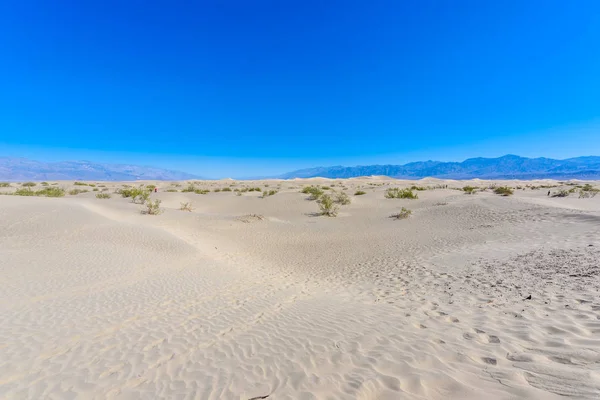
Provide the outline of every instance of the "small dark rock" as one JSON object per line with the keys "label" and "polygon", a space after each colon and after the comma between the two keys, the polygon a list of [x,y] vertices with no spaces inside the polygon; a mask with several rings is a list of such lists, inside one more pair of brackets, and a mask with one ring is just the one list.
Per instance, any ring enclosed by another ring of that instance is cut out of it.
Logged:
{"label": "small dark rock", "polygon": [[523,300],[531,300],[532,299],[532,295],[530,295]]}

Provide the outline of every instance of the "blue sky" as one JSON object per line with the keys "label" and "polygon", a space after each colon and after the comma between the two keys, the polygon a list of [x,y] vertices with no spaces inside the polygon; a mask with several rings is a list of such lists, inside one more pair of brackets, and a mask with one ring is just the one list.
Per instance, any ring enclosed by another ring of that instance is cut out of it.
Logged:
{"label": "blue sky", "polygon": [[458,160],[478,156],[499,156],[507,153],[562,158],[580,155],[600,155],[600,2],[596,1],[367,1],[119,1],[22,1],[4,1],[0,6],[0,156],[22,156],[43,160],[85,159],[93,161],[139,163],[184,170],[212,177],[267,175],[315,165],[398,163],[427,159]]}

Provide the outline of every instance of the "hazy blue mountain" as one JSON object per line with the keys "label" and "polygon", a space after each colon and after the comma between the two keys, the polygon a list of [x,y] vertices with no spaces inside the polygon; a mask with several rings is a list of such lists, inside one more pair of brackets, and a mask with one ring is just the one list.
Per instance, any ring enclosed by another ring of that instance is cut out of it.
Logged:
{"label": "hazy blue mountain", "polygon": [[0,180],[5,181],[44,180],[88,180],[109,181],[150,180],[173,180],[200,179],[197,176],[183,172],[144,166],[117,164],[103,164],[84,161],[68,161],[47,163],[23,158],[0,157]]}
{"label": "hazy blue mountain", "polygon": [[434,161],[414,162],[402,165],[378,165],[347,167],[341,166],[309,168],[295,171],[284,174],[278,177],[283,179],[298,178],[322,177],[331,178],[346,178],[363,176],[382,175],[396,178],[417,179],[428,177],[451,179],[471,179],[475,178],[490,179],[600,179],[600,157],[596,156],[579,157],[562,160],[546,158],[529,158],[512,155],[507,155],[497,158],[473,158],[460,162],[444,162]]}

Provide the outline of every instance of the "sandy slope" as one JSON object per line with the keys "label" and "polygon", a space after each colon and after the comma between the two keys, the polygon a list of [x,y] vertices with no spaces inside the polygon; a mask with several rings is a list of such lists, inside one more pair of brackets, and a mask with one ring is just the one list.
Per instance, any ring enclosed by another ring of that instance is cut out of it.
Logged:
{"label": "sandy slope", "polygon": [[[517,191],[513,197],[499,197],[488,191],[469,196],[455,189],[465,182],[424,180],[417,185],[442,188],[418,192],[419,200],[384,199],[385,188],[414,184],[382,178],[344,180],[302,180],[259,182],[201,182],[198,187],[214,188],[256,186],[280,191],[262,200],[257,193],[212,192],[206,195],[166,191],[172,183],[157,183],[165,212],[158,216],[140,215],[140,206],[115,195],[109,200],[97,200],[93,192],[59,198],[0,196],[0,398],[15,399],[447,399],[519,399],[600,398],[600,196],[589,199],[547,197],[547,189]],[[314,217],[317,206],[298,190],[305,184],[345,185],[354,202],[341,208],[338,218]],[[387,217],[404,206],[414,210],[410,219],[396,221]],[[196,209],[191,213],[178,210],[182,201],[192,201]],[[543,181],[506,183],[515,186],[556,184]],[[59,182],[59,186],[73,189],[72,182]],[[103,183],[111,191],[121,183]],[[243,217],[249,214],[261,214],[265,219]],[[368,194],[351,196],[359,187]],[[485,187],[488,182],[472,181],[473,185]]]}

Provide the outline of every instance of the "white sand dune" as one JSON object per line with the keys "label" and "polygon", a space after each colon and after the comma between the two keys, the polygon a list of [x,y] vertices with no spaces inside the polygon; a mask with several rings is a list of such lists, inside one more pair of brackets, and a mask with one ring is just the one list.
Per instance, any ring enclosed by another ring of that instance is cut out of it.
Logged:
{"label": "white sand dune", "polygon": [[[0,196],[0,399],[532,399],[600,399],[600,195],[589,199],[547,197],[547,189],[531,190],[528,186],[557,185],[556,181],[500,182],[520,189],[512,197],[500,197],[488,191],[469,196],[456,189],[468,183],[427,179],[415,182],[379,178],[242,182],[227,180],[196,183],[199,189],[258,187],[280,191],[264,199],[256,192],[212,192],[206,195],[165,191],[185,188],[189,183],[155,182],[164,212],[159,216],[141,215],[139,205],[117,195],[107,200],[96,199],[91,187],[89,192],[60,198]],[[353,203],[342,207],[337,218],[314,216],[318,206],[298,191],[306,184],[332,185],[349,193]],[[419,200],[384,199],[386,188],[414,185],[432,188],[418,193]],[[388,217],[404,206],[414,211],[409,219],[395,220]],[[190,201],[196,207],[192,213],[179,210],[180,203]],[[467,184],[485,188],[490,182],[475,179]],[[111,193],[123,183],[102,183]],[[73,189],[72,182],[58,182],[58,186]],[[358,188],[367,194],[353,196]]]}

